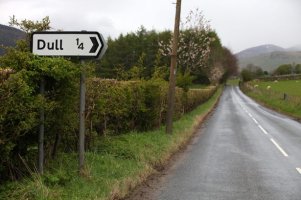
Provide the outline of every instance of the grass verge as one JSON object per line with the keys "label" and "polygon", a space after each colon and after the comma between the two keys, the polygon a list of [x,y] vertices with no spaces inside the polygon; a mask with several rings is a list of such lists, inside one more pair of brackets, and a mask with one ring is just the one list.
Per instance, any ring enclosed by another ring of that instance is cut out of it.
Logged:
{"label": "grass verge", "polygon": [[171,156],[187,143],[203,119],[213,108],[221,94],[222,90],[221,87],[211,99],[183,117],[174,123],[174,133],[170,135],[165,134],[165,126],[157,130],[140,133],[134,132],[118,136],[103,138],[97,142],[96,148],[91,151],[86,153],[86,168],[84,178],[77,175],[77,154],[61,154],[55,162],[50,164],[50,168],[43,177],[34,175],[32,177],[19,182],[15,182],[3,185],[0,189],[0,199],[48,199],[52,200],[67,199],[79,200],[90,199],[98,199],[102,200],[117,199],[123,198],[129,191],[147,179],[147,177],[166,164]]}

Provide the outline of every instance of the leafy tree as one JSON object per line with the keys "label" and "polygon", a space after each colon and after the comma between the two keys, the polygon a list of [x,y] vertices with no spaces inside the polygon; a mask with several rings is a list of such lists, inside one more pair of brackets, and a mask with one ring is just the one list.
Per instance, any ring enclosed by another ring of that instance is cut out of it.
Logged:
{"label": "leafy tree", "polygon": [[244,82],[248,81],[253,80],[253,79],[258,78],[264,75],[264,72],[261,67],[253,65],[254,64],[248,64],[246,68],[241,71],[241,76]]}
{"label": "leafy tree", "polygon": [[144,52],[143,52],[139,58],[138,61],[137,65],[132,67],[129,72],[129,74],[130,78],[136,80],[141,80],[144,76],[145,78],[144,74],[145,70],[144,64],[146,63],[144,63],[146,55]]}
{"label": "leafy tree", "polygon": [[183,72],[185,73],[180,72],[178,73],[177,74],[176,85],[179,87],[183,88],[184,92],[187,92],[189,90],[189,86],[192,85],[192,82],[195,77],[191,76],[192,75],[188,72]]}
{"label": "leafy tree", "polygon": [[166,64],[162,62],[162,57],[160,52],[158,51],[156,55],[156,59],[154,65],[155,65],[154,67],[154,71],[152,75],[153,80],[154,79],[158,79],[167,80],[169,75],[169,68],[165,65]]}
{"label": "leafy tree", "polygon": [[[100,77],[107,78],[119,78],[122,77],[116,74],[116,70],[120,69],[121,65],[124,72],[129,72],[130,69],[135,66],[143,66],[143,72],[142,76],[146,79],[150,78],[154,71],[154,67],[157,65],[155,62],[159,63],[161,67],[162,66],[167,66],[169,61],[166,57],[160,57],[160,60],[158,61],[157,55],[159,47],[157,42],[160,40],[168,40],[170,37],[170,32],[166,31],[158,33],[155,31],[147,31],[144,27],[140,27],[135,33],[129,33],[125,35],[121,34],[117,39],[108,38],[108,44],[109,48],[101,61],[97,64],[96,69],[96,75]],[[143,65],[138,64],[140,63],[143,54]],[[125,75],[124,78],[128,78]]]}
{"label": "leafy tree", "polygon": [[284,75],[291,74],[293,71],[293,66],[290,64],[283,64],[285,65],[281,65],[272,73],[275,75]]}
{"label": "leafy tree", "polygon": [[[178,53],[178,69],[182,72],[188,72],[195,76],[195,82],[202,83],[206,82],[217,83],[236,73],[237,73],[237,61],[235,57],[231,52],[231,51],[223,47],[217,34],[211,28],[208,21],[206,21],[201,11],[197,9],[195,11],[191,11],[184,22],[182,22]],[[163,56],[168,56],[171,51],[171,39],[167,42],[160,41],[160,51]]]}
{"label": "leafy tree", "polygon": [[301,64],[297,64],[295,67],[294,72],[297,74],[301,74]]}
{"label": "leafy tree", "polygon": [[254,75],[251,71],[247,69],[243,69],[241,72],[241,77],[244,82],[247,82],[253,80],[254,76]]}
{"label": "leafy tree", "polygon": [[[191,11],[184,22],[181,23],[181,29],[179,38],[178,59],[178,68],[183,72],[188,72],[193,74],[202,73],[206,72],[208,67],[206,63],[208,59],[210,51],[210,43],[214,40],[210,36],[211,29],[208,23],[205,19],[202,13],[197,8],[196,11]],[[169,56],[171,52],[172,37],[167,41],[159,41],[160,51],[163,56]]]}

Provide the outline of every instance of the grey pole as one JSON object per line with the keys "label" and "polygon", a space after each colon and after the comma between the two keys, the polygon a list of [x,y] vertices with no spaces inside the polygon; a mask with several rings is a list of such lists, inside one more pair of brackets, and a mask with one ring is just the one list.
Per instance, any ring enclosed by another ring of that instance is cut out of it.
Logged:
{"label": "grey pole", "polygon": [[[41,174],[43,174],[44,153],[44,123],[45,117],[44,108],[42,105],[42,108],[40,110],[40,122],[39,131],[38,148],[39,155],[38,158],[38,172]],[[45,82],[44,77],[41,78],[40,87],[40,93],[44,98],[45,90]]]}
{"label": "grey pole", "polygon": [[84,158],[85,146],[84,148],[85,142],[85,96],[86,90],[85,81],[85,77],[84,64],[85,64],[83,60],[81,60],[82,69],[80,77],[80,116],[79,138],[78,148],[79,154],[79,172],[81,175],[84,169]]}

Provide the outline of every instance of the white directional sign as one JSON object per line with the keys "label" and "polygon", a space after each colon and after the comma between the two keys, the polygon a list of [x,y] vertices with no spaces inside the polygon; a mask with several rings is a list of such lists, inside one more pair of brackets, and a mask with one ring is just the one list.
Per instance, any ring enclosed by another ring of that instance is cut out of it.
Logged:
{"label": "white directional sign", "polygon": [[31,45],[31,49],[32,53],[37,55],[44,56],[60,56],[69,57],[90,58],[99,58],[100,55],[103,55],[105,50],[106,50],[107,46],[102,36],[97,32],[86,32],[34,32],[32,35]]}

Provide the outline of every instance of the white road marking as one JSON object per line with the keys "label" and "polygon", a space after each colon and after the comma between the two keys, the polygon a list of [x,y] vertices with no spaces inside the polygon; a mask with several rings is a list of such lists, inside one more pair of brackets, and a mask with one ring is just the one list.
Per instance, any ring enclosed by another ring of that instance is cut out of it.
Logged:
{"label": "white road marking", "polygon": [[269,133],[260,125],[257,126],[261,129],[261,130],[263,133],[267,135]]}
{"label": "white road marking", "polygon": [[[264,134],[268,135],[268,133],[258,122],[246,108],[240,103],[239,104],[243,109],[250,117],[257,125],[261,130]],[[269,139],[272,141],[272,142],[285,157],[288,157],[288,155],[278,143],[272,138]],[[301,168],[296,168],[299,173],[301,174]],[[237,98],[236,96],[236,100],[238,100]]]}
{"label": "white road marking", "polygon": [[288,155],[280,146],[272,137],[271,139],[270,139],[273,143],[278,149],[285,157],[288,157]]}
{"label": "white road marking", "polygon": [[296,169],[301,175],[301,168],[296,168]]}
{"label": "white road marking", "polygon": [[259,124],[255,118],[252,118],[254,122],[258,125]]}

